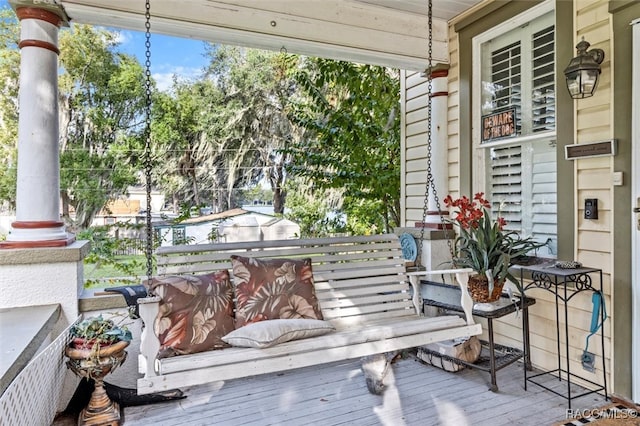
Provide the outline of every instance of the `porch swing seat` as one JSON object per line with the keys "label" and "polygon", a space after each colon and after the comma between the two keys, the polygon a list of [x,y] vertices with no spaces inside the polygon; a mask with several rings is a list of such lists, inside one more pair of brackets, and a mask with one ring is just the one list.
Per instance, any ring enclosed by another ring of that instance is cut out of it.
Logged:
{"label": "porch swing seat", "polygon": [[[422,317],[419,284],[420,275],[440,272],[407,272],[398,235],[380,235],[310,239],[260,241],[162,247],[156,251],[159,276],[209,273],[225,269],[232,273],[231,254],[257,258],[311,258],[315,290],[323,317],[335,327],[335,331],[325,335],[287,342],[263,349],[234,347],[166,358],[157,358],[160,343],[152,328],[159,309],[159,301],[157,297],[139,299],[140,314],[146,326],[142,334],[139,370],[145,376],[138,380],[138,394],[145,394],[213,382],[269,373],[404,350],[440,341],[481,334],[481,324],[474,324],[469,308],[464,319],[458,316]],[[471,301],[466,291],[462,291],[462,306],[471,306]],[[466,286],[465,271],[453,271],[460,282]]]}

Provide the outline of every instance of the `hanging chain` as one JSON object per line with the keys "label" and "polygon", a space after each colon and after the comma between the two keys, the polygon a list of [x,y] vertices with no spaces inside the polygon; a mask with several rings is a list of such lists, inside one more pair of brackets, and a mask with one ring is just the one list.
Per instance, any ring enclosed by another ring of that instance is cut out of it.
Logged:
{"label": "hanging chain", "polygon": [[421,261],[421,247],[424,239],[425,227],[429,206],[429,195],[431,190],[434,198],[435,206],[439,214],[442,227],[444,231],[452,260],[455,256],[445,219],[441,212],[440,200],[438,195],[432,170],[432,109],[433,97],[432,95],[433,85],[433,9],[432,0],[428,0],[428,60],[427,77],[428,81],[427,90],[428,95],[427,114],[427,178],[425,188],[422,223],[418,248],[418,254],[417,261]]}
{"label": "hanging chain", "polygon": [[425,192],[423,202],[423,212],[419,243],[417,244],[418,248],[417,262],[421,265],[422,245],[424,239],[426,219],[428,212],[428,207],[429,189],[433,180],[432,176],[431,163],[432,129],[431,131],[432,109],[432,83],[433,49],[432,12],[432,0],[428,0],[428,57],[427,78],[428,80],[427,91],[428,98],[427,105],[427,180],[425,186]]}
{"label": "hanging chain", "polygon": [[146,247],[145,254],[146,256],[147,278],[149,285],[153,274],[153,242],[151,200],[152,161],[151,144],[151,109],[152,105],[151,78],[151,59],[150,4],[150,0],[146,0],[145,5],[145,91],[146,98],[145,113],[145,138],[144,163],[146,187]]}

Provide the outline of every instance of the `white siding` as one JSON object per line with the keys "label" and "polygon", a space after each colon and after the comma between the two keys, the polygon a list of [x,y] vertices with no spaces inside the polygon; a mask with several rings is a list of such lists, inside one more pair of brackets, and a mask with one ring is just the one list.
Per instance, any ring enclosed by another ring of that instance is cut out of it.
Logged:
{"label": "white siding", "polygon": [[[573,212],[560,212],[560,214],[575,214],[577,227],[574,258],[586,265],[603,268],[603,284],[607,308],[611,308],[612,276],[612,199],[611,182],[612,158],[605,157],[575,161],[575,192],[561,196],[574,198],[577,209]],[[607,0],[592,0],[588,2],[575,1],[575,22],[567,25],[574,25],[576,42],[583,36],[595,47],[605,49],[605,61],[602,65],[601,81],[596,96],[575,102],[575,138],[577,142],[590,142],[612,138],[612,111],[611,50],[611,26]],[[421,207],[423,202],[425,169],[421,160],[424,155],[424,138],[419,133],[407,135],[407,126],[412,125],[412,129],[419,127],[418,122],[426,118],[421,109],[421,98],[427,91],[419,84],[423,81],[416,73],[404,73],[402,81],[403,87],[404,129],[403,148],[406,161],[403,179],[404,218],[408,226],[421,219]],[[449,41],[448,152],[449,173],[448,180],[448,192],[457,197],[460,190],[460,174],[467,175],[472,171],[460,171],[459,158],[460,137],[458,129],[471,123],[460,123],[459,96],[460,80],[472,77],[459,75],[459,42],[452,23],[449,29]],[[532,290],[526,294],[537,299],[537,303],[530,308],[532,360],[536,367],[554,368],[556,360],[555,326],[555,298],[544,290]],[[550,231],[554,225],[550,219],[557,211],[556,199],[552,196],[551,186],[556,177],[552,161],[545,153],[533,150],[530,154],[533,161],[533,185],[530,193],[533,203],[531,218],[533,229],[542,235]],[[571,370],[597,383],[602,383],[602,374],[599,363],[603,352],[598,339],[591,339],[589,349],[598,356],[596,374],[587,373],[581,366],[580,359],[589,330],[591,313],[591,296],[587,293],[576,296],[572,301],[569,310],[570,325],[569,336]],[[497,342],[521,348],[520,321],[510,317],[494,322]],[[611,321],[607,320],[603,328],[605,339],[604,355],[607,363],[609,389],[614,389],[611,372],[616,367],[611,365]],[[593,221],[583,219],[584,198],[599,198],[600,219]],[[556,64],[556,72],[561,71],[566,64]],[[555,103],[547,102],[546,106],[555,109]],[[540,117],[543,111],[538,109],[536,117]],[[616,314],[609,309],[610,316]]]}
{"label": "white siding", "polygon": [[401,202],[403,206],[401,222],[404,226],[413,226],[416,221],[422,221],[427,173],[427,122],[428,90],[427,79],[417,72],[402,71],[400,75],[401,83],[401,104],[403,111],[401,126],[401,146],[403,163],[402,174],[402,183]]}

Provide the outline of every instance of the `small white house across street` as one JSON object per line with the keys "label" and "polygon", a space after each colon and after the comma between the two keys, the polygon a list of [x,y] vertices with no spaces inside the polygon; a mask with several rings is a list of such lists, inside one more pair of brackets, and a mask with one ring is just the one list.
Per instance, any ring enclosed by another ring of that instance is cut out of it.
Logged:
{"label": "small white house across street", "polygon": [[218,242],[254,241],[280,239],[299,238],[301,226],[289,220],[268,214],[251,211],[240,208],[236,208],[223,212],[190,218],[179,223],[161,222],[154,225],[156,234],[162,246],[175,245],[187,242],[191,244]]}

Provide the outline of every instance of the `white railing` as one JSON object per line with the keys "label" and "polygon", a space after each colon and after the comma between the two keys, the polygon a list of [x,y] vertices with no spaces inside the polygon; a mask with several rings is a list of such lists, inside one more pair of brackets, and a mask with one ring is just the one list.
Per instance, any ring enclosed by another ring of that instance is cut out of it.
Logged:
{"label": "white railing", "polygon": [[30,361],[11,383],[0,398],[0,417],[2,425],[50,425],[53,421],[59,406],[63,392],[64,381],[68,370],[65,364],[64,348],[69,342],[69,333],[67,328],[50,344]]}

